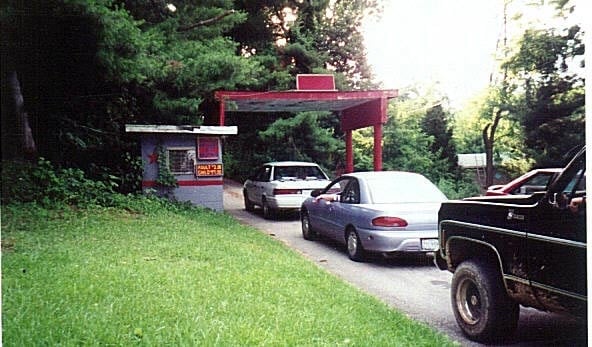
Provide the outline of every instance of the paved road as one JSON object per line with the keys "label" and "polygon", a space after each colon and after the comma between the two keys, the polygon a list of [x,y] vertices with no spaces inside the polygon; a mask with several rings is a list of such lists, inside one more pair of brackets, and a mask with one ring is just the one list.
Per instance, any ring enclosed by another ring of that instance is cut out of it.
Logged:
{"label": "paved road", "polygon": [[[444,333],[464,346],[482,346],[464,338],[457,326],[450,305],[450,288],[451,274],[445,271],[440,271],[428,259],[385,259],[378,257],[364,263],[352,262],[347,256],[343,247],[330,241],[307,241],[302,238],[298,214],[289,214],[283,215],[272,221],[263,219],[259,210],[251,213],[244,210],[241,186],[235,182],[225,180],[224,195],[224,207],[227,212],[243,223],[253,226],[284,243],[323,268],[364,291],[382,300],[390,306]],[[539,312],[535,310],[522,308],[517,333],[501,346],[586,346],[587,327],[565,317]]]}

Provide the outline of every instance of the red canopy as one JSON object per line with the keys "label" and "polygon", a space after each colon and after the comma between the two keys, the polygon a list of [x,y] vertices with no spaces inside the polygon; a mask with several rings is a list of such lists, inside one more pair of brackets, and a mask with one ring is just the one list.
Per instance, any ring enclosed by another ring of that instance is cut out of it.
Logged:
{"label": "red canopy", "polygon": [[336,112],[340,115],[342,129],[346,134],[346,172],[353,172],[353,159],[352,130],[370,126],[374,126],[374,170],[378,171],[382,170],[382,125],[387,121],[387,101],[398,96],[398,90],[360,91],[350,91],[322,90],[318,91],[302,90],[288,91],[253,92],[247,91],[215,91],[215,97],[220,103],[219,125],[223,127],[225,119],[225,112],[284,112],[327,111]]}

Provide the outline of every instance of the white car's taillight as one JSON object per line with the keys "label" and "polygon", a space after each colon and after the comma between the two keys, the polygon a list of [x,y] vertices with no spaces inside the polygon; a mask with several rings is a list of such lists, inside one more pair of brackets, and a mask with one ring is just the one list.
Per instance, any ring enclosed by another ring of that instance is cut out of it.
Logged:
{"label": "white car's taillight", "polygon": [[375,218],[372,221],[372,225],[376,226],[385,227],[405,227],[408,225],[407,221],[398,217],[383,216]]}
{"label": "white car's taillight", "polygon": [[299,189],[274,189],[273,191],[273,195],[279,195],[296,194],[302,194],[302,191]]}

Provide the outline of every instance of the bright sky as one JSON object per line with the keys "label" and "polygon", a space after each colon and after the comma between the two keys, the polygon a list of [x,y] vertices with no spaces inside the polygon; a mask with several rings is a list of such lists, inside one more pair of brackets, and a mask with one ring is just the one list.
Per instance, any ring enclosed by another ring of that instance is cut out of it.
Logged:
{"label": "bright sky", "polygon": [[[373,19],[364,23],[365,41],[369,62],[372,66],[376,79],[383,82],[383,87],[389,89],[401,89],[412,84],[429,85],[439,83],[439,90],[450,98],[453,107],[461,107],[464,102],[481,92],[489,84],[489,77],[495,66],[494,57],[497,39],[502,37],[503,25],[503,0],[386,0],[383,16],[380,20]],[[540,19],[541,13],[528,13]]]}

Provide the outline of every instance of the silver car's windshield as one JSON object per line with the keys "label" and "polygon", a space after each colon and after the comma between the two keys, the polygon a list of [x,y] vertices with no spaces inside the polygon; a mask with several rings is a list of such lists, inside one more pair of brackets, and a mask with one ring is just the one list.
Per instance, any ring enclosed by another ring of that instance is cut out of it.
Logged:
{"label": "silver car's windshield", "polygon": [[446,196],[433,184],[428,180],[421,176],[413,175],[405,175],[392,177],[394,176],[370,178],[367,182],[373,204],[382,204],[406,202],[441,202],[447,200]]}

